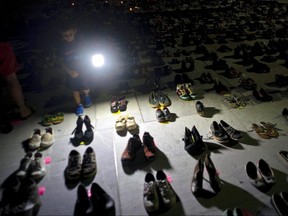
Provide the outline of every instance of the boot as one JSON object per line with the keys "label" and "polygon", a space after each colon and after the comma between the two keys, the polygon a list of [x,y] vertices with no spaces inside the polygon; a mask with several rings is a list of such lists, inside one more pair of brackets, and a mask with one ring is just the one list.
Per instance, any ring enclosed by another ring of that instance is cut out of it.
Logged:
{"label": "boot", "polygon": [[203,174],[204,166],[203,159],[201,158],[199,158],[197,164],[195,166],[193,175],[192,179],[191,188],[192,193],[196,195],[202,190],[203,186]]}
{"label": "boot", "polygon": [[216,193],[220,192],[221,188],[220,187],[220,180],[218,176],[217,171],[209,155],[210,154],[207,154],[204,161],[205,165],[206,168],[209,176],[209,180],[211,188],[213,189],[215,193]]}

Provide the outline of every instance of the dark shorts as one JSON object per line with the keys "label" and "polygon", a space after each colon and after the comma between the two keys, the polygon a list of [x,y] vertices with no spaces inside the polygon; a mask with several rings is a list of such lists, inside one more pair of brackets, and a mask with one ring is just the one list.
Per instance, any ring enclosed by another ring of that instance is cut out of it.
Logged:
{"label": "dark shorts", "polygon": [[18,71],[19,69],[19,65],[18,65],[16,57],[12,48],[10,44],[9,43],[1,42],[0,43],[0,74],[2,78],[14,73]]}
{"label": "dark shorts", "polygon": [[87,75],[85,76],[81,74],[78,77],[74,78],[73,79],[70,75],[68,79],[69,80],[69,84],[70,88],[74,91],[79,91],[86,90],[90,89],[90,80],[88,76]]}

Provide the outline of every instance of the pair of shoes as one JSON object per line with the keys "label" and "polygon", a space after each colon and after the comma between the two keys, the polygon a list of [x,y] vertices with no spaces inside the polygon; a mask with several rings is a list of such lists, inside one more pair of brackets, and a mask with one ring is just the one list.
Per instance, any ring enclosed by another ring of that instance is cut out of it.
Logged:
{"label": "pair of shoes", "polygon": [[252,162],[250,161],[247,163],[245,168],[246,170],[247,176],[248,176],[251,183],[252,184],[256,187],[258,188],[262,188],[268,185],[272,185],[276,183],[276,179],[274,175],[274,173],[270,166],[264,159],[260,159],[258,162],[257,166]]}
{"label": "pair of shoes", "polygon": [[[159,210],[160,204],[159,206],[160,202],[159,198],[160,198],[164,205],[164,207],[168,209],[172,207],[177,202],[177,198],[176,194],[168,180],[166,175],[162,170],[158,170],[156,173],[156,180],[152,173],[148,172],[145,177],[144,182],[143,200],[145,209],[149,213],[153,213]],[[159,190],[159,195],[158,193]]]}
{"label": "pair of shoes", "polygon": [[258,100],[264,102],[268,102],[273,100],[273,97],[266,92],[262,87],[258,92],[255,88],[253,91],[253,96]]}
{"label": "pair of shoes", "polygon": [[197,114],[198,114],[203,117],[204,115],[205,117],[205,109],[204,105],[201,101],[197,101],[195,106],[196,108]]}
{"label": "pair of shoes", "polygon": [[65,176],[66,176],[68,180],[78,180],[82,178],[89,178],[95,175],[97,171],[96,159],[96,155],[92,147],[88,147],[85,151],[84,156],[83,154],[83,159],[81,162],[81,156],[79,152],[75,150],[72,150],[69,154],[68,164],[65,170]]}
{"label": "pair of shoes", "polygon": [[97,183],[92,183],[91,188],[91,196],[89,197],[87,190],[83,184],[79,184],[77,191],[77,200],[75,206],[74,212],[74,216],[95,215],[100,215],[115,216],[116,211],[115,210],[115,202],[113,198]]}
{"label": "pair of shoes", "polygon": [[212,77],[210,73],[202,73],[199,79],[199,80],[201,83],[202,84],[211,84],[215,82],[215,81]]}
{"label": "pair of shoes", "polygon": [[47,127],[46,129],[45,127],[45,131],[46,132],[42,133],[41,129],[34,129],[34,132],[33,132],[28,140],[28,146],[29,150],[33,151],[40,148],[47,148],[54,144],[54,131],[51,127]]}
{"label": "pair of shoes", "polygon": [[184,150],[188,152],[192,157],[196,156],[200,156],[200,155],[207,150],[206,146],[202,139],[202,138],[199,133],[195,126],[193,126],[191,132],[186,126],[185,129],[184,138],[182,139],[184,142]]}
{"label": "pair of shoes", "polygon": [[138,126],[136,122],[134,117],[130,115],[126,115],[126,116],[121,115],[117,117],[115,125],[115,128],[117,132],[123,131],[127,129],[129,131],[136,129]]}
{"label": "pair of shoes", "polygon": [[240,86],[246,90],[253,90],[257,88],[257,84],[255,82],[252,78],[241,78],[240,81]]}
{"label": "pair of shoes", "polygon": [[127,107],[127,102],[125,97],[115,98],[117,97],[113,98],[112,98],[110,102],[110,109],[111,113],[117,113],[119,111],[123,112],[126,111]]}
{"label": "pair of shoes", "polygon": [[84,106],[82,104],[78,104],[78,106],[77,106],[75,114],[78,116],[82,116],[84,113]]}
{"label": "pair of shoes", "polygon": [[225,216],[244,216],[244,212],[238,207],[233,208],[235,209],[226,209],[223,213],[222,215]]}
{"label": "pair of shoes", "polygon": [[225,96],[225,98],[224,102],[227,104],[228,104],[229,107],[234,108],[244,108],[247,104],[246,100],[242,97],[239,98],[238,96],[234,95],[227,95],[229,96]]}
{"label": "pair of shoes", "polygon": [[191,184],[191,189],[192,193],[196,195],[196,196],[200,194],[203,189],[203,183],[204,167],[204,163],[209,176],[209,182],[211,187],[215,193],[216,193],[220,192],[221,188],[220,184],[220,180],[216,169],[208,153],[205,157],[204,159],[201,157],[199,158],[197,163],[195,166]]}
{"label": "pair of shoes", "polygon": [[[80,143],[82,142],[87,143],[91,143],[94,137],[94,135],[93,128],[95,128],[91,125],[91,121],[89,117],[90,116],[85,115],[84,119],[80,116],[78,116],[76,123],[76,127],[71,134],[71,135],[74,134],[74,137],[70,140],[74,143]],[[82,128],[84,123],[86,127],[86,130],[84,134]]]}
{"label": "pair of shoes", "polygon": [[154,142],[154,138],[151,136],[149,132],[144,132],[143,137],[143,144],[138,134],[134,134],[133,137],[129,138],[127,145],[121,156],[121,159],[122,163],[131,162],[135,159],[136,153],[138,150],[143,149],[144,154],[147,160],[154,160],[156,157],[157,148]]}
{"label": "pair of shoes", "polygon": [[288,108],[284,108],[282,112],[283,117],[285,117],[288,121]]}
{"label": "pair of shoes", "polygon": [[171,114],[168,108],[166,107],[161,108],[163,109],[157,108],[156,111],[156,119],[160,122],[166,122],[171,120],[172,118]]}
{"label": "pair of shoes", "polygon": [[38,193],[38,188],[37,184],[33,179],[29,178],[25,178],[21,180],[17,176],[12,176],[3,190],[3,195],[1,204],[2,210],[2,215],[38,215],[41,206],[41,202],[40,197]]}
{"label": "pair of shoes", "polygon": [[210,130],[212,134],[213,139],[214,139],[220,143],[224,144],[229,142],[230,140],[231,139],[235,141],[239,141],[243,136],[241,132],[235,129],[223,120],[222,121],[221,119],[219,124],[215,121],[214,120],[210,126]]}
{"label": "pair of shoes", "polygon": [[215,81],[213,89],[215,89],[216,93],[221,94],[219,95],[224,95],[230,93],[230,90],[224,85],[219,81],[218,83]]}
{"label": "pair of shoes", "polygon": [[32,152],[28,152],[21,160],[20,165],[16,173],[16,176],[22,179],[27,177],[27,176],[35,180],[36,180],[40,179],[44,177],[46,173],[46,169],[44,165],[43,157],[42,153],[38,152],[35,153],[33,159],[33,154]]}
{"label": "pair of shoes", "polygon": [[274,193],[271,198],[271,200],[272,204],[276,211],[279,215],[287,215],[288,203],[288,191],[282,191],[279,193]]}
{"label": "pair of shoes", "polygon": [[45,115],[42,117],[41,124],[44,126],[50,126],[54,124],[58,124],[63,122],[64,120],[64,113],[62,112],[58,112],[55,114],[51,114]]}
{"label": "pair of shoes", "polygon": [[195,100],[197,96],[197,95],[193,88],[191,83],[185,83],[183,84],[177,84],[176,89],[176,93],[180,99],[185,100]]}
{"label": "pair of shoes", "polygon": [[84,102],[84,107],[87,108],[91,106],[92,104],[91,98],[90,95],[85,95],[84,100],[85,104]]}
{"label": "pair of shoes", "polygon": [[277,138],[279,135],[278,131],[275,129],[275,125],[271,124],[272,123],[260,122],[260,125],[256,124],[257,123],[252,123],[251,129],[257,133],[261,138],[268,139],[273,138]]}
{"label": "pair of shoes", "polygon": [[160,106],[166,107],[171,105],[171,101],[169,97],[161,91],[159,89],[157,92],[153,91],[150,92],[149,99],[149,103],[151,107],[155,108],[162,107]]}

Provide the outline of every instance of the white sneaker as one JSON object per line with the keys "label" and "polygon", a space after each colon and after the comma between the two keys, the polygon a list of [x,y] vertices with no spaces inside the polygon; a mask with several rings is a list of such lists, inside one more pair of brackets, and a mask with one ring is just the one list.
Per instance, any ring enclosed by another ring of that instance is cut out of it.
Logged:
{"label": "white sneaker", "polygon": [[160,193],[161,197],[166,208],[171,208],[176,202],[176,195],[173,189],[168,181],[165,173],[161,170],[158,170],[156,174],[157,183]]}
{"label": "white sneaker", "polygon": [[54,138],[54,130],[50,127],[49,127],[45,129],[45,133],[42,135],[41,140],[41,147],[43,148],[47,148],[51,146],[54,142],[55,141]]}
{"label": "white sneaker", "polygon": [[159,201],[156,186],[156,182],[154,177],[151,173],[147,173],[145,177],[144,186],[144,191],[143,196],[144,194],[143,202],[144,200],[144,206],[147,212],[151,213],[158,210],[159,206]]}
{"label": "white sneaker", "polygon": [[34,129],[34,131],[29,140],[28,146],[30,150],[34,151],[35,150],[39,148],[41,144],[41,138],[42,134],[40,133],[42,133],[40,129]]}
{"label": "white sneaker", "polygon": [[121,116],[117,117],[115,125],[115,128],[117,132],[122,131],[124,131],[126,128],[126,120],[124,116],[120,115]]}
{"label": "white sneaker", "polygon": [[46,172],[45,165],[44,167],[44,162],[42,153],[39,152],[35,153],[34,158],[34,159],[31,163],[31,170],[30,174],[33,179],[36,180],[34,179],[39,179],[45,176]]}

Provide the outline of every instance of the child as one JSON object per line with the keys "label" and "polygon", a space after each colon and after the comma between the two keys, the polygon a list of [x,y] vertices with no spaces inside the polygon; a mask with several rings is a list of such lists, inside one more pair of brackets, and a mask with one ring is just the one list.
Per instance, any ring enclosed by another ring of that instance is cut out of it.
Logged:
{"label": "child", "polygon": [[89,108],[92,104],[91,99],[89,94],[90,92],[90,82],[87,65],[85,71],[85,61],[84,57],[85,53],[85,49],[87,46],[86,42],[82,39],[78,33],[78,29],[76,27],[73,23],[66,22],[62,24],[59,30],[62,39],[60,44],[59,51],[60,63],[63,69],[67,72],[68,76],[69,84],[73,92],[73,96],[75,101],[77,105],[76,111],[76,115],[80,116],[84,114],[84,108],[81,101],[81,96],[82,90],[85,96],[84,101],[84,106]]}

